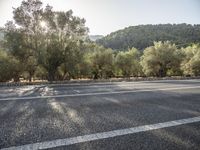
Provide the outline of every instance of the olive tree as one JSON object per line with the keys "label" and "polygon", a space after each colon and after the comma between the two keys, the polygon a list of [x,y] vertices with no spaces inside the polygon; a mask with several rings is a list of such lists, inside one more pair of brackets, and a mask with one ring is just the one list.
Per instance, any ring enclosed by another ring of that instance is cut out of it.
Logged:
{"label": "olive tree", "polygon": [[91,69],[91,73],[92,73],[94,79],[103,78],[109,78],[113,76],[115,74],[113,73],[114,67],[114,57],[112,49],[107,49],[101,46],[96,46],[93,51],[88,54],[89,64]]}
{"label": "olive tree", "polygon": [[184,52],[185,57],[181,65],[181,69],[183,70],[184,75],[189,75],[196,76],[200,75],[200,46],[196,44],[194,44],[194,45],[186,47],[187,48],[182,49]]}
{"label": "olive tree", "polygon": [[145,49],[142,57],[141,58],[141,64],[143,68],[143,72],[148,76],[156,76],[163,77],[167,75],[181,75],[180,66],[181,62],[183,58],[183,54],[181,50],[177,49],[175,44],[171,44],[171,43],[167,41],[168,42],[154,42],[154,46],[149,47]]}
{"label": "olive tree", "polygon": [[117,69],[118,70],[120,71],[123,76],[127,77],[134,76],[138,76],[140,74],[141,68],[140,63],[139,65],[140,53],[136,48],[132,48],[127,51],[122,51],[117,54],[115,61]]}
{"label": "olive tree", "polygon": [[14,57],[10,55],[4,50],[0,50],[0,82],[5,82],[10,80],[13,79],[16,81],[16,73],[17,75],[20,69],[20,66],[19,61],[14,58]]}

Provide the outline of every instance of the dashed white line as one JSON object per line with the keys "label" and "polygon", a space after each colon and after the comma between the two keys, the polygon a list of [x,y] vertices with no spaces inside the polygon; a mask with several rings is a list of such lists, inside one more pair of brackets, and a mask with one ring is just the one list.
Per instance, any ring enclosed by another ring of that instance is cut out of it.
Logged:
{"label": "dashed white line", "polygon": [[137,90],[133,91],[134,90],[120,91],[104,92],[91,93],[73,94],[59,95],[43,96],[27,97],[13,97],[5,98],[1,98],[0,101],[17,100],[25,100],[40,99],[55,98],[72,97],[86,96],[103,95],[118,94],[135,93],[140,92],[144,92],[161,91],[169,91],[173,90],[190,89],[195,89],[200,88],[200,86],[193,86],[191,87],[188,86],[184,87],[178,87],[168,88],[152,89]]}
{"label": "dashed white line", "polygon": [[80,91],[78,90],[73,90],[77,93],[80,93]]}
{"label": "dashed white line", "polygon": [[196,117],[190,118],[185,119],[177,120],[166,122],[148,125],[141,126],[124,129],[110,131],[108,132],[103,132],[99,133],[91,134],[80,136],[69,138],[53,140],[54,141],[49,141],[31,144],[24,145],[20,146],[5,148],[1,149],[4,150],[32,150],[45,149],[58,147],[63,146],[67,146],[80,143],[93,141],[98,140],[115,137],[125,135],[131,134],[148,131],[159,129],[176,126],[187,124],[191,123],[200,122],[200,116]]}

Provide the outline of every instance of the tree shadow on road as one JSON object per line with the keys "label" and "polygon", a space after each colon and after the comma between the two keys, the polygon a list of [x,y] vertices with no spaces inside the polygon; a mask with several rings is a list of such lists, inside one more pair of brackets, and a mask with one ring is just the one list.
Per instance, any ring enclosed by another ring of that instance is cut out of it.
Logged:
{"label": "tree shadow on road", "polygon": [[[162,92],[157,91],[146,93],[147,92],[106,95],[75,97],[53,98],[44,99],[24,100],[1,101],[0,104],[0,147],[7,147],[45,141],[71,137],[93,133],[109,131],[143,125],[163,122],[200,115],[200,107],[199,94],[193,94],[193,98],[191,100],[191,96],[182,95],[173,91]],[[159,138],[159,133],[156,133],[155,137]],[[88,148],[94,148],[91,143]],[[175,136],[170,133],[168,137]]]}

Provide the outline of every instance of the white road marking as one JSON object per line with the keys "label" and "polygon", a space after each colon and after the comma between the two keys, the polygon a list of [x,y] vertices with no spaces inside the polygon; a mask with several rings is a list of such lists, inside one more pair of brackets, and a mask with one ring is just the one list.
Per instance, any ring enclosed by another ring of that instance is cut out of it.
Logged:
{"label": "white road marking", "polygon": [[[82,89],[87,89],[85,88],[89,89],[102,88],[111,88],[128,87],[126,88],[134,87],[138,87],[142,86],[149,87],[160,87],[158,86],[162,87],[166,86],[166,85],[171,86],[176,86],[178,85],[174,85],[173,83],[173,85],[169,83],[162,84],[158,83],[150,83],[152,84],[148,83],[149,84],[145,83],[146,84],[141,83],[137,84],[138,83],[130,83],[128,84],[117,84],[101,85],[81,85],[77,86],[77,88]],[[56,88],[63,89],[61,88],[65,89],[67,88],[71,89],[74,89],[74,86],[60,86],[59,88],[59,86]],[[178,86],[186,86],[183,84],[179,84]],[[188,86],[192,86],[192,84],[190,85],[186,85]],[[51,87],[53,86],[48,86]]]}
{"label": "white road marking", "polygon": [[45,149],[58,147],[63,146],[67,146],[84,142],[88,142],[98,140],[115,137],[125,135],[131,134],[148,131],[159,129],[176,126],[187,124],[191,123],[200,122],[200,116],[196,117],[178,120],[166,122],[154,124],[141,126],[123,129],[97,133],[74,137],[62,139],[58,139],[51,141],[42,142],[30,144],[19,146],[15,146],[7,148],[3,148],[2,150],[32,150]]}
{"label": "white road marking", "polygon": [[[171,84],[171,83],[175,84],[175,82],[192,82],[200,83],[200,80],[154,80],[152,81],[138,81],[122,82],[110,82],[96,83],[92,83],[84,84],[86,83],[78,84],[58,84],[52,85],[54,84],[51,84],[47,86],[57,87],[62,86],[66,87],[66,86],[68,87],[73,86],[71,87],[75,86],[79,86],[79,88],[81,87],[85,88],[85,86],[94,87],[101,87],[118,86],[123,86],[121,87],[125,86],[144,85],[151,86],[152,84],[155,85],[159,84],[163,84],[164,81],[164,84]],[[173,81],[171,82],[168,81]],[[181,83],[183,84],[185,83]]]}
{"label": "white road marking", "polygon": [[80,91],[78,90],[73,90],[77,93],[80,93]]}
{"label": "white road marking", "polygon": [[188,79],[174,80],[166,79],[163,79],[159,80],[147,80],[141,81],[143,80],[139,81],[140,80],[136,81],[120,81],[100,82],[101,81],[85,83],[84,82],[80,83],[69,83],[53,84],[46,84],[44,85],[55,86],[59,86],[66,85],[66,86],[70,85],[72,86],[81,85],[85,86],[86,85],[97,85],[112,84],[130,84],[134,83],[132,84],[143,83],[151,83],[155,82],[157,83],[162,82],[160,83],[165,82],[166,82],[166,83],[170,81],[175,82],[189,81],[190,83],[190,81],[195,82],[200,82],[200,79]]}
{"label": "white road marking", "polygon": [[73,83],[67,84],[69,83],[63,84],[47,84],[45,85],[54,86],[62,86],[64,85],[69,86],[67,85],[72,86],[85,86],[89,85],[87,86],[103,85],[107,84],[110,85],[114,84],[116,85],[120,84],[118,85],[127,84],[134,84],[149,83],[161,83],[165,82],[163,83],[180,82],[191,82],[189,81],[193,82],[200,83],[200,79],[190,79],[186,80],[188,79],[184,80],[172,80],[168,79],[170,80],[154,80],[138,81],[122,81],[114,82],[116,81],[106,82],[95,82],[91,83],[93,82],[89,83]]}
{"label": "white road marking", "polygon": [[133,91],[134,90],[121,91],[105,92],[90,93],[74,94],[59,95],[43,96],[27,97],[15,97],[5,98],[1,98],[0,101],[17,100],[25,100],[40,99],[55,98],[72,97],[86,96],[103,95],[118,94],[135,93],[140,92],[144,92],[161,91],[168,91],[173,90],[190,89],[195,89],[200,88],[200,86],[193,86],[191,87],[188,86],[184,87],[178,87],[168,88],[152,89],[137,90]]}

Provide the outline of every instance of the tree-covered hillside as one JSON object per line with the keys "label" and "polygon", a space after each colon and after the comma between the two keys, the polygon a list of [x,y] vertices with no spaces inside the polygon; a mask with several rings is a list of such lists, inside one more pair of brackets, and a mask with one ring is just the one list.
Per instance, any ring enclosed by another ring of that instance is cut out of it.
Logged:
{"label": "tree-covered hillside", "polygon": [[4,36],[4,34],[2,30],[4,30],[0,28],[0,40],[3,40]]}
{"label": "tree-covered hillside", "polygon": [[102,45],[108,48],[110,48],[118,50],[126,50],[126,49],[134,47],[139,49],[142,50],[148,46],[152,46],[154,41],[170,41],[182,47],[188,46],[191,43],[195,43],[200,42],[200,25],[179,24],[160,24],[158,25],[146,25],[132,26],[112,33],[101,39],[97,40],[97,43]]}
{"label": "tree-covered hillside", "polygon": [[99,39],[103,38],[103,35],[89,35],[89,39],[92,41],[95,41]]}

